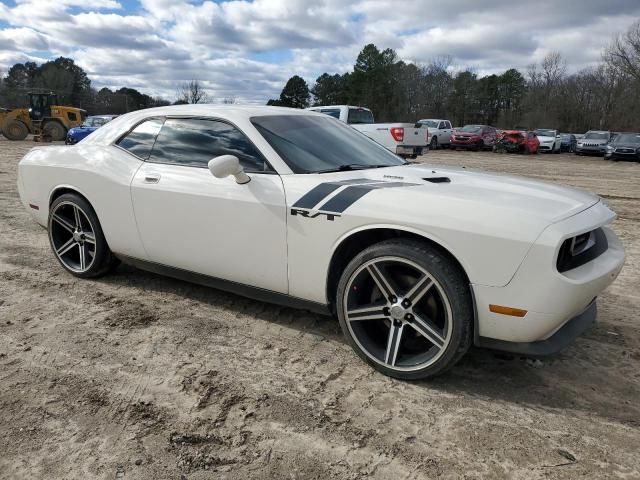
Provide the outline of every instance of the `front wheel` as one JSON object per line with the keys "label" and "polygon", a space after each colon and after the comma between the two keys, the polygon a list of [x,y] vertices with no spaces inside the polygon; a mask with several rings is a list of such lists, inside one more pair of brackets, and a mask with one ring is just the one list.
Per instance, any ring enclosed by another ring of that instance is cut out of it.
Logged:
{"label": "front wheel", "polygon": [[53,141],[60,141],[65,140],[67,131],[63,125],[56,121],[48,121],[43,127],[43,133],[50,136]]}
{"label": "front wheel", "polygon": [[10,140],[17,141],[26,139],[29,132],[28,127],[22,122],[18,120],[12,120],[6,124],[3,133],[6,138]]}
{"label": "front wheel", "polygon": [[78,277],[85,278],[97,277],[110,271],[118,262],[109,249],[96,214],[90,204],[82,197],[76,194],[64,194],[57,198],[50,207],[48,223],[48,233],[51,247],[58,261],[69,272]]}
{"label": "front wheel", "polygon": [[453,366],[470,347],[473,331],[473,311],[468,281],[455,263],[439,250],[421,242],[407,239],[385,241],[367,248],[353,259],[342,274],[337,291],[337,308],[339,320],[346,339],[358,355],[377,370],[389,376],[409,380],[431,377],[442,373]]}
{"label": "front wheel", "polygon": [[437,137],[433,136],[432,139],[430,143],[430,149],[432,150],[436,150],[438,147],[438,141]]}

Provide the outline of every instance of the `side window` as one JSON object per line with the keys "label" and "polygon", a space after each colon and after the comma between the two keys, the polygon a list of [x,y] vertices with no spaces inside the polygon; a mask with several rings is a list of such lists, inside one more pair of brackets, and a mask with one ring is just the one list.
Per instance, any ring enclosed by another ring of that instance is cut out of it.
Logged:
{"label": "side window", "polygon": [[168,118],[164,123],[155,143],[149,162],[177,164],[191,166],[205,167],[212,158],[222,155],[235,155],[246,172],[261,172],[272,171],[268,164],[244,134],[231,125],[220,121],[201,119],[176,119]]}
{"label": "side window", "polygon": [[448,121],[446,121],[446,128],[448,129],[452,129],[452,126],[450,122]]}
{"label": "side window", "polygon": [[445,122],[440,122],[438,128],[439,129],[445,129],[447,128]]}
{"label": "side window", "polygon": [[72,112],[68,112],[68,119],[71,121],[77,121],[77,117],[76,113]]}
{"label": "side window", "polygon": [[157,118],[153,118],[145,121],[136,126],[132,131],[118,141],[117,145],[144,160],[148,159],[157,136],[165,119]]}

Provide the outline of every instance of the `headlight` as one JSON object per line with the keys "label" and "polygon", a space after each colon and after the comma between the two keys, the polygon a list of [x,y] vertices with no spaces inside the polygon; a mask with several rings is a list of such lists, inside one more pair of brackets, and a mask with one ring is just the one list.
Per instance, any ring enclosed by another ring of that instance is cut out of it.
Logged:
{"label": "headlight", "polygon": [[583,145],[583,143],[582,142],[578,142],[577,145],[578,147],[582,147]]}
{"label": "headlight", "polygon": [[607,145],[606,148],[607,153],[613,153],[615,149],[614,147]]}

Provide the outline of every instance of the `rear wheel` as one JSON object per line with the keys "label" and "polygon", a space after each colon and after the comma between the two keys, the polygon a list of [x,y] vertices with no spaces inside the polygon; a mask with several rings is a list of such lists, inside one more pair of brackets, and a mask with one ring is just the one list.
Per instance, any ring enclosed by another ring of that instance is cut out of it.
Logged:
{"label": "rear wheel", "polygon": [[87,278],[97,277],[106,273],[116,266],[118,262],[109,249],[96,214],[90,204],[82,197],[76,194],[65,194],[55,199],[50,208],[48,223],[48,231],[50,243],[56,257],[62,266],[76,277]]}
{"label": "rear wheel", "polygon": [[18,120],[13,120],[8,122],[3,130],[3,133],[6,138],[13,141],[24,140],[27,136],[29,132],[27,126],[22,122]]}
{"label": "rear wheel", "polygon": [[43,133],[50,136],[53,141],[61,141],[65,139],[66,135],[66,131],[65,127],[56,121],[48,121],[43,127]]}
{"label": "rear wheel", "polygon": [[343,272],[337,291],[337,308],[341,327],[348,342],[361,358],[385,375],[408,380],[426,378],[442,373],[453,366],[464,354],[471,344],[473,311],[468,283],[460,269],[444,253],[421,242],[410,240],[389,240],[369,247],[354,258]]}

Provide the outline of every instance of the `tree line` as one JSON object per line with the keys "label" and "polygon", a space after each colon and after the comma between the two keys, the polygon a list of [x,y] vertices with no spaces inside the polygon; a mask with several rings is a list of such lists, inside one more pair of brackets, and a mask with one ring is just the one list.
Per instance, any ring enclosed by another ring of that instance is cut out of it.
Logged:
{"label": "tree line", "polygon": [[[295,75],[289,79],[278,98],[269,100],[267,104],[303,108],[312,105],[351,104],[371,108],[378,121],[415,121],[422,118],[447,118],[457,125],[481,123],[503,128],[557,128],[564,131],[583,132],[589,129],[640,130],[640,21],[632,25],[626,33],[615,37],[605,50],[599,65],[568,74],[565,60],[559,53],[550,53],[540,63],[530,65],[524,72],[513,68],[498,74],[480,76],[472,69],[455,68],[451,57],[438,57],[425,64],[408,63],[400,60],[393,49],[380,50],[373,44],[366,45],[358,55],[352,71],[345,73],[322,73],[311,87],[299,76]],[[171,104],[167,100],[142,93],[135,89],[124,87],[116,90],[94,88],[86,72],[71,59],[61,57],[39,65],[33,62],[16,63],[3,76],[0,71],[0,106],[10,108],[27,107],[27,92],[38,89],[56,92],[61,104],[82,107],[91,114],[119,114],[139,109]],[[211,100],[199,81],[193,80],[177,86],[175,103],[203,103]],[[236,103],[236,98],[221,98],[222,103]]]}
{"label": "tree line", "polygon": [[120,114],[139,109],[171,104],[162,98],[155,98],[140,92],[135,89],[125,87],[115,90],[106,88],[98,89],[93,88],[87,73],[70,58],[60,57],[39,65],[34,62],[17,63],[10,68],[4,76],[0,75],[0,105],[9,108],[22,108],[28,106],[27,93],[33,91],[50,91],[57,94],[59,103],[63,105],[70,105],[85,109],[91,114]]}
{"label": "tree line", "polygon": [[[28,108],[28,93],[34,91],[43,91],[56,93],[60,104],[78,107],[87,110],[89,114],[120,114],[141,109],[168,105],[172,103],[160,97],[153,97],[132,88],[124,87],[114,90],[107,88],[96,89],[92,87],[87,73],[70,58],[61,57],[39,65],[34,62],[17,63],[11,67],[5,75],[0,74],[0,106],[7,108]],[[210,98],[200,82],[196,79],[176,85],[176,99],[172,104],[206,103]],[[237,99],[231,97],[222,99],[222,103],[235,103]]]}
{"label": "tree line", "polygon": [[393,49],[380,50],[373,44],[366,45],[359,54],[352,71],[345,73],[322,73],[311,87],[299,76],[295,75],[287,81],[279,98],[269,100],[267,105],[274,105],[303,108],[313,105],[351,104],[370,108],[378,121],[415,121],[422,118],[438,118],[449,119],[456,125],[475,123],[493,125],[500,128],[554,128],[571,132],[583,132],[590,129],[608,129],[616,131],[640,131],[640,22],[636,22],[626,33],[616,37],[605,51],[600,64],[572,73],[568,73],[565,59],[558,53],[550,53],[540,63],[529,65],[524,73],[511,67],[502,73],[480,76],[471,69],[455,69],[451,57],[438,57],[426,64],[408,63],[400,60]]}

